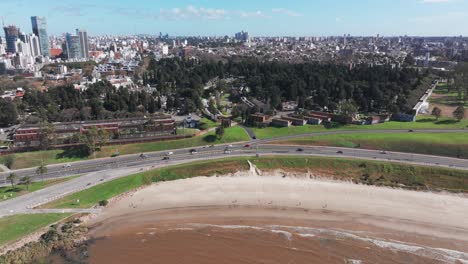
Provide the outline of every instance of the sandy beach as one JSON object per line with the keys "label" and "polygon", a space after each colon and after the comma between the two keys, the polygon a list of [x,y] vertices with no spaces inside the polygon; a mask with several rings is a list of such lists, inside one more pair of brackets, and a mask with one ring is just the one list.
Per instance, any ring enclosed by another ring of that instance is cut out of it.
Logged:
{"label": "sandy beach", "polygon": [[[460,195],[408,191],[315,179],[308,177],[290,177],[280,173],[272,173],[267,177],[248,172],[220,177],[201,177],[152,185],[114,203],[90,223],[92,227],[91,236],[98,239],[91,247],[91,262],[96,263],[111,260],[115,263],[122,263],[138,256],[147,256],[149,251],[171,263],[189,263],[176,257],[183,253],[192,256],[193,263],[216,263],[220,258],[203,258],[203,248],[216,248],[218,257],[228,257],[232,260],[224,263],[255,263],[255,256],[268,249],[265,243],[278,250],[274,259],[288,261],[294,258],[295,263],[306,263],[312,259],[322,263],[378,263],[428,263],[468,263],[468,199]],[[231,256],[227,248],[239,247],[239,252]],[[264,257],[262,263],[285,263],[270,261]],[[333,246],[324,245],[322,241],[333,241]],[[246,261],[237,258],[241,252]],[[133,246],[131,252],[127,250],[129,245]],[[321,261],[327,255],[329,261]]]}

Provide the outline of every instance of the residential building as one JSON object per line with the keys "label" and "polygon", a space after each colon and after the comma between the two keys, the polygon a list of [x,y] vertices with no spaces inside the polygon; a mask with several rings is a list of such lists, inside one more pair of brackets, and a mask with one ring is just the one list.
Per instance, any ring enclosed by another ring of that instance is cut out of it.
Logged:
{"label": "residential building", "polygon": [[49,44],[49,38],[47,32],[47,25],[45,17],[33,16],[32,18],[31,16],[32,28],[33,32],[39,39],[41,54],[46,57],[50,57]]}
{"label": "residential building", "polygon": [[83,29],[76,29],[76,33],[79,38],[81,51],[81,57],[84,58],[88,58],[89,56],[89,44],[87,31]]}

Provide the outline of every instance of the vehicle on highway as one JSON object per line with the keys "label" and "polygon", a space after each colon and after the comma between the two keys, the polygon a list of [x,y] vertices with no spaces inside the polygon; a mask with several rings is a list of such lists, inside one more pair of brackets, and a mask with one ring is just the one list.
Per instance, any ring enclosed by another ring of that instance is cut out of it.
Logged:
{"label": "vehicle on highway", "polygon": [[195,149],[191,149],[189,152],[192,154],[196,154],[199,152]]}
{"label": "vehicle on highway", "polygon": [[65,164],[64,163],[63,168],[70,168],[71,166],[71,164]]}
{"label": "vehicle on highway", "polygon": [[230,154],[233,152],[231,150],[227,149],[224,151],[224,154]]}
{"label": "vehicle on highway", "polygon": [[167,152],[166,155],[169,156],[173,155],[175,153],[171,152]]}
{"label": "vehicle on highway", "polygon": [[229,148],[232,148],[234,146],[232,145],[228,145]]}
{"label": "vehicle on highway", "polygon": [[338,154],[343,154],[343,151],[340,150],[340,151],[335,152]]}
{"label": "vehicle on highway", "polygon": [[251,138],[255,140],[257,139],[255,135],[254,137]]}
{"label": "vehicle on highway", "polygon": [[209,148],[214,148],[215,146],[214,145],[210,145]]}
{"label": "vehicle on highway", "polygon": [[149,158],[150,157],[146,154],[142,153],[140,156],[140,158],[145,159]]}
{"label": "vehicle on highway", "polygon": [[170,160],[170,157],[166,156],[165,157],[164,156],[162,160]]}
{"label": "vehicle on highway", "polygon": [[246,148],[250,148],[252,146],[249,144],[247,144],[243,147]]}
{"label": "vehicle on highway", "polygon": [[411,133],[415,131],[411,129],[412,130],[407,131]]}
{"label": "vehicle on highway", "polygon": [[303,152],[304,150],[305,149],[299,148],[298,147],[297,152]]}
{"label": "vehicle on highway", "polygon": [[0,150],[7,150],[10,148],[7,146],[0,146]]}
{"label": "vehicle on highway", "polygon": [[379,152],[381,153],[379,154],[387,154],[387,152],[383,150]]}

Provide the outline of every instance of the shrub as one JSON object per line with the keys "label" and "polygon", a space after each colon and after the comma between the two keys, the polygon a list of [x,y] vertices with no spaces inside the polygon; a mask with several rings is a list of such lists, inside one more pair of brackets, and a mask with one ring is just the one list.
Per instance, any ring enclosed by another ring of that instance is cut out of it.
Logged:
{"label": "shrub", "polygon": [[107,201],[109,200],[102,200],[100,201],[99,202],[99,206],[103,206],[103,207],[107,206],[109,202]]}

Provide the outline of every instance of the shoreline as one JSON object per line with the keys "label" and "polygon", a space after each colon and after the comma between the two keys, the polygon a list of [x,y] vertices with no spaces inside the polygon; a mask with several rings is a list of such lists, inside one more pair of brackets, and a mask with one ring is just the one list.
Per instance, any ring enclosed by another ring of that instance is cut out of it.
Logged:
{"label": "shoreline", "polygon": [[[374,234],[381,234],[383,239],[397,240],[412,243],[422,243],[427,246],[468,252],[468,222],[459,219],[468,219],[468,212],[464,212],[459,209],[468,207],[468,200],[466,194],[455,194],[448,192],[435,192],[406,190],[398,188],[372,186],[343,181],[310,173],[278,170],[262,172],[252,165],[249,171],[242,171],[232,174],[207,177],[203,176],[180,180],[162,182],[139,188],[109,199],[109,203],[100,214],[87,215],[79,217],[85,226],[89,227],[89,231],[84,237],[88,241],[122,230],[130,230],[132,225],[140,226],[158,223],[167,225],[188,224],[222,224],[230,221],[233,225],[250,223],[287,224],[291,226],[313,226],[325,229],[336,228],[353,232],[370,232]],[[40,231],[14,243],[16,250],[31,240],[32,235],[40,236]],[[402,236],[387,235],[396,231]],[[222,222],[211,221],[214,217]],[[107,230],[106,226],[113,227]]]}

